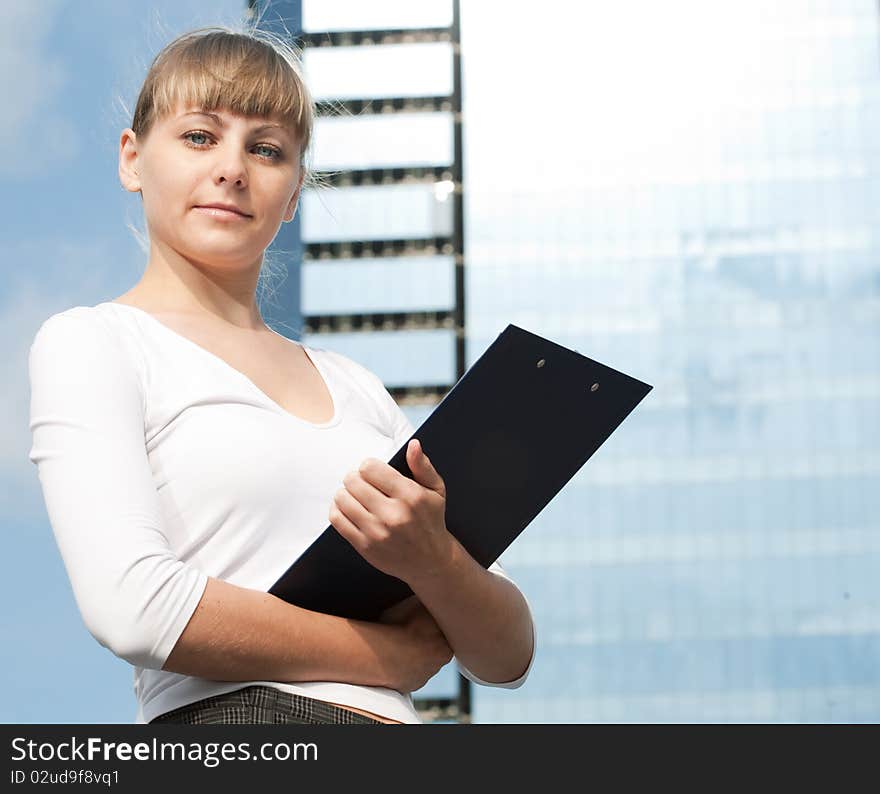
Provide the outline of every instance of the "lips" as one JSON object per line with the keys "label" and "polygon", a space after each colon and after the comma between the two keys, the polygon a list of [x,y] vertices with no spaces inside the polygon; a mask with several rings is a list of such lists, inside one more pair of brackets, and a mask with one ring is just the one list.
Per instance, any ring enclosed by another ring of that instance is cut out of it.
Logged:
{"label": "lips", "polygon": [[212,203],[205,205],[196,205],[196,208],[211,209],[219,209],[234,212],[244,217],[252,217],[247,213],[246,213],[236,206],[231,204],[219,203]]}

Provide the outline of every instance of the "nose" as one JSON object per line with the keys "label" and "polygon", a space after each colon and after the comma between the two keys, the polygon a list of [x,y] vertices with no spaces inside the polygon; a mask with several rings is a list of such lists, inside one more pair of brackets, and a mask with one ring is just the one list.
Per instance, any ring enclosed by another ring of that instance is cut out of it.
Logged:
{"label": "nose", "polygon": [[217,159],[214,166],[214,182],[220,184],[227,182],[232,182],[238,187],[247,187],[248,180],[247,169],[244,156],[238,148],[231,146],[225,147],[217,146],[215,150],[217,154]]}

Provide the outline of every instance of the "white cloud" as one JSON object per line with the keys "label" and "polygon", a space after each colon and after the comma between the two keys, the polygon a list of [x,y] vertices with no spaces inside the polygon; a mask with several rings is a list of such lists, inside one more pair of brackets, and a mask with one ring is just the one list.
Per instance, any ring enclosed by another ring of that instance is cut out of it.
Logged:
{"label": "white cloud", "polygon": [[56,166],[59,161],[68,161],[74,158],[79,148],[79,137],[74,125],[52,107],[67,81],[66,71],[73,67],[61,60],[48,48],[47,39],[52,25],[58,14],[59,3],[55,0],[43,0],[38,3],[9,2],[0,4],[0,105],[3,109],[3,123],[0,127],[0,176],[23,178],[39,175]]}

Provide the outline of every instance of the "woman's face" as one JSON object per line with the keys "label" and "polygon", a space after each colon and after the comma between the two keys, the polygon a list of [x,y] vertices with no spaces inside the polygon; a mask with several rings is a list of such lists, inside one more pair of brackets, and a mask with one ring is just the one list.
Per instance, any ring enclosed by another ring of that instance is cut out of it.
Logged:
{"label": "woman's face", "polygon": [[[232,268],[255,263],[275,237],[282,221],[291,221],[295,212],[303,177],[299,162],[299,144],[292,131],[269,118],[240,116],[219,110],[208,114],[199,108],[179,108],[154,124],[145,140],[138,141],[130,127],[121,134],[119,176],[126,189],[141,192],[148,230],[152,241],[158,239],[190,260]],[[216,203],[234,206],[243,214],[234,214],[203,208]]]}

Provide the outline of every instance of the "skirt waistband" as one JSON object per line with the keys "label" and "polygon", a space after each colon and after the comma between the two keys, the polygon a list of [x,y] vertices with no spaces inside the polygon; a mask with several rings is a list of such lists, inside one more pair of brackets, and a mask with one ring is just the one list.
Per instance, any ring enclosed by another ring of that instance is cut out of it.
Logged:
{"label": "skirt waistband", "polygon": [[386,724],[381,720],[377,720],[344,707],[295,693],[290,693],[264,685],[251,685],[239,689],[206,698],[174,709],[152,719],[149,724],[362,724]]}

